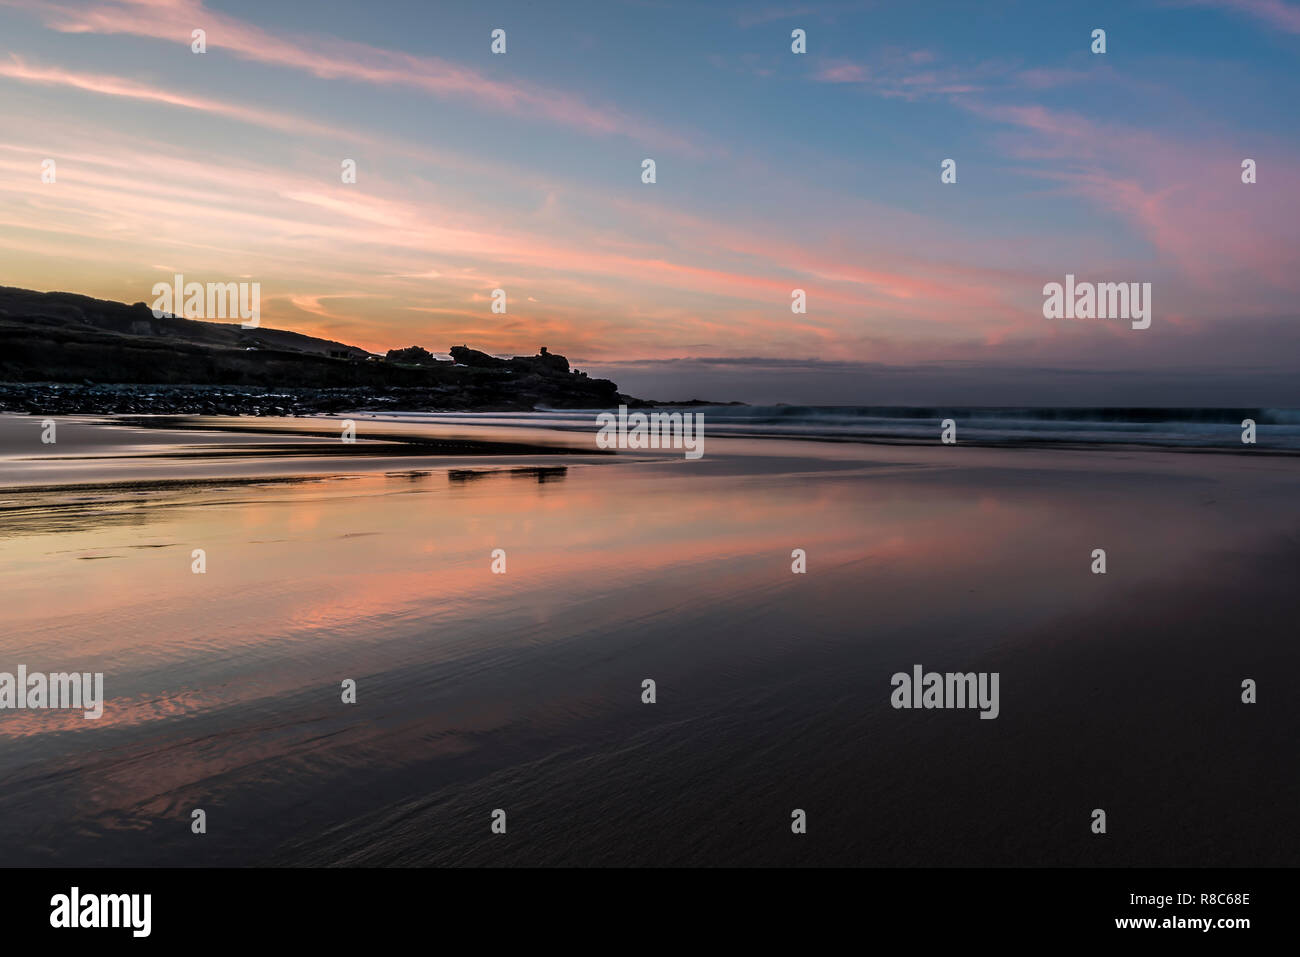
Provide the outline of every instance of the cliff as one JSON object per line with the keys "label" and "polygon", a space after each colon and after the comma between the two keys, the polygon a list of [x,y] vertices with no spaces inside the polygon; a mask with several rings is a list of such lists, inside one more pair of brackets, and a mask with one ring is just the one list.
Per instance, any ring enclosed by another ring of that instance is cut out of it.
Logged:
{"label": "cliff", "polygon": [[[48,412],[175,411],[223,412],[250,405],[258,412],[267,404],[256,397],[275,393],[286,399],[270,410],[307,411],[329,407],[464,411],[526,410],[536,408],[605,408],[636,400],[619,394],[615,383],[570,371],[567,360],[543,349],[538,356],[501,360],[462,346],[452,350],[452,361],[424,360],[430,353],[419,347],[394,351],[391,361],[351,345],[271,328],[242,329],[240,325],[166,316],[156,319],[144,303],[131,305],[65,293],[45,293],[0,286],[0,384],[0,409],[39,407]],[[51,384],[39,394],[34,383]],[[56,400],[57,409],[41,405]]]}

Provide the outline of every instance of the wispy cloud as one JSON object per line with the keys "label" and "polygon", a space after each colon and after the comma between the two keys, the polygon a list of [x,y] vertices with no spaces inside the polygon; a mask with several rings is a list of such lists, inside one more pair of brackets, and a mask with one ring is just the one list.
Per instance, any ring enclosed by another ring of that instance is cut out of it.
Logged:
{"label": "wispy cloud", "polygon": [[1300,296],[1300,281],[1291,265],[1300,237],[1300,172],[1294,162],[1274,162],[1267,168],[1271,182],[1267,192],[1240,182],[1243,147],[1222,139],[1186,141],[1148,128],[1090,119],[1076,112],[1050,109],[1041,105],[994,106],[971,101],[963,105],[974,114],[1030,132],[1029,139],[1009,144],[1010,153],[1034,161],[1051,158],[1054,166],[1027,171],[1028,175],[1056,181],[1091,203],[1132,223],[1153,247],[1158,257],[1176,269],[1183,285],[1226,306],[1236,300],[1235,312],[1273,308],[1276,298],[1260,296],[1266,286]]}
{"label": "wispy cloud", "polygon": [[598,105],[561,90],[488,75],[480,71],[435,57],[416,55],[333,38],[280,36],[240,19],[207,8],[201,0],[98,0],[76,5],[49,0],[0,0],[0,6],[19,8],[38,15],[47,27],[65,33],[125,34],[187,44],[193,29],[205,29],[209,52],[223,52],[240,59],[301,71],[321,79],[350,81],[391,88],[407,88],[517,116],[545,120],[596,135],[618,135],[641,141],[652,141],[663,149],[695,155],[701,152],[697,137],[685,136],[646,119],[628,115],[614,107]]}
{"label": "wispy cloud", "polygon": [[1210,7],[1216,7],[1247,15],[1267,25],[1289,33],[1300,34],[1300,7],[1280,0],[1178,0],[1179,5]]}
{"label": "wispy cloud", "polygon": [[819,83],[859,85],[879,96],[915,100],[980,92],[984,85],[975,78],[981,72],[986,72],[986,67],[972,72],[956,68],[934,66],[935,54],[928,50],[917,50],[909,52],[885,51],[868,63],[834,58],[819,61],[811,77]]}
{"label": "wispy cloud", "polygon": [[[1063,272],[1158,281],[1152,342],[1177,355],[1165,331],[1191,330],[1226,315],[1258,322],[1284,314],[1300,293],[1293,265],[1300,235],[1300,183],[1292,131],[1267,128],[1283,105],[1269,62],[1238,58],[1231,76],[1205,79],[1171,53],[1152,66],[1092,56],[1069,24],[1056,23],[1075,53],[988,59],[986,37],[941,39],[921,15],[898,14],[887,31],[872,13],[834,33],[824,25],[856,11],[856,4],[774,6],[758,12],[670,5],[682,42],[647,55],[636,31],[664,13],[660,7],[618,5],[583,28],[592,51],[544,74],[537,58],[491,57],[482,49],[369,24],[366,43],[352,41],[323,6],[308,37],[245,4],[242,18],[195,0],[0,0],[0,29],[12,27],[14,56],[0,54],[0,245],[7,279],[131,300],[143,298],[160,272],[259,279],[266,321],[375,348],[468,341],[501,352],[533,350],[544,333],[554,348],[595,358],[697,354],[807,355],[895,362],[997,355],[1030,362],[1073,355],[1101,360],[1154,347],[1109,327],[1044,323],[1039,289]],[[1219,88],[1233,80],[1259,82],[1260,99],[1234,116],[1198,108],[1203,84]],[[653,187],[638,182],[640,158],[677,150]],[[412,123],[410,106],[438,101],[433,107],[455,123]],[[788,53],[789,28],[810,24],[810,55]],[[1241,156],[1260,159],[1260,184],[1247,188],[1237,176]],[[959,159],[961,185],[939,185],[938,160]],[[496,317],[486,307],[493,287],[508,289],[510,313]],[[190,30],[206,29],[210,60],[188,54]],[[358,160],[358,183],[339,181],[343,156]],[[43,157],[58,159],[58,184],[39,178]],[[808,292],[809,313],[790,312],[791,289]],[[1273,5],[1256,22],[1287,21],[1289,5]],[[1202,24],[1220,19],[1182,9],[1168,14]],[[673,68],[646,74],[646,64],[662,54]],[[1274,43],[1247,28],[1245,43]],[[667,117],[665,130],[637,114]]]}
{"label": "wispy cloud", "polygon": [[100,95],[125,98],[214,114],[272,129],[335,136],[351,136],[340,130],[293,115],[181,93],[117,76],[85,73],[31,64],[17,55],[12,55],[8,62],[0,62],[0,77],[31,84],[72,88]]}

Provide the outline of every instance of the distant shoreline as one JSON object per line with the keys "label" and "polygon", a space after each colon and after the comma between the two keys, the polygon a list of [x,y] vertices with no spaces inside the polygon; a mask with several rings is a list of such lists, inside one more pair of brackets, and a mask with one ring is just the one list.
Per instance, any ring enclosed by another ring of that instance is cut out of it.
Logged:
{"label": "distant shoreline", "polygon": [[[334,413],[409,410],[460,412],[532,411],[537,403],[531,393],[468,404],[463,394],[436,387],[369,386],[316,388],[249,385],[214,385],[63,383],[0,383],[0,412],[40,415],[120,415],[143,414],[234,416],[299,416]],[[631,399],[629,403],[647,407],[654,404]],[[612,408],[615,404],[593,404],[591,408]]]}
{"label": "distant shoreline", "polygon": [[[258,445],[259,453],[269,459],[306,456],[337,458],[405,456],[444,458],[462,456],[586,454],[602,456],[617,454],[597,448],[566,447],[528,439],[501,438],[518,429],[542,429],[557,436],[596,435],[598,409],[563,409],[427,410],[395,407],[387,403],[378,410],[352,407],[282,411],[278,404],[263,412],[167,410],[155,408],[114,411],[73,409],[55,412],[44,406],[40,412],[0,409],[0,418],[12,421],[62,415],[101,419],[104,425],[164,431],[195,431],[284,437],[299,443],[291,446]],[[745,421],[756,409],[721,406],[698,402],[693,405],[703,409],[709,438],[737,441],[791,441],[848,446],[942,448],[959,455],[961,449],[1044,451],[1174,452],[1237,456],[1300,457],[1294,426],[1278,437],[1264,433],[1259,444],[1243,444],[1234,434],[1186,436],[1174,441],[1162,433],[1135,432],[1101,435],[1080,428],[1051,433],[1028,431],[990,432],[976,416],[979,410],[956,411],[960,440],[949,447],[940,440],[939,432],[910,424],[907,432],[898,431],[895,423],[877,430],[835,431],[807,419],[774,429],[769,423]],[[365,423],[364,442],[340,444],[335,431],[308,421],[319,416],[321,422],[340,422],[352,415]],[[493,419],[495,438],[474,438],[479,425],[467,417],[482,414],[506,417]],[[454,436],[419,436],[420,422],[458,430]],[[267,393],[258,401],[284,403],[284,392]],[[219,453],[242,455],[254,450],[250,448]],[[653,407],[672,408],[666,402]]]}
{"label": "distant shoreline", "polygon": [[[532,393],[467,404],[462,394],[435,387],[400,387],[396,386],[316,388],[231,385],[191,385],[122,383],[0,382],[0,412],[39,415],[118,415],[303,416],[334,413],[431,412],[522,412],[543,411]],[[593,412],[616,408],[621,404],[631,408],[742,407],[745,403],[692,400],[672,402],[640,399],[619,395],[616,402],[584,404],[581,396],[572,396],[572,404],[556,404],[556,408]]]}
{"label": "distant shoreline", "polygon": [[143,302],[132,305],[68,293],[46,293],[0,286],[0,410],[57,414],[134,413],[290,415],[349,410],[376,411],[396,406],[435,410],[526,411],[537,407],[606,408],[642,401],[619,393],[617,383],[571,368],[566,358],[541,345],[537,354],[503,358],[453,344],[443,358],[415,344],[377,355],[359,347],[281,329],[154,313]]}

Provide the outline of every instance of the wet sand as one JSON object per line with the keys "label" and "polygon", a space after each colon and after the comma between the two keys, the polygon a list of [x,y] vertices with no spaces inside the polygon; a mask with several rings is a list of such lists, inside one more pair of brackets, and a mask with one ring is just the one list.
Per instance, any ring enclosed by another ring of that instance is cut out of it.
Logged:
{"label": "wet sand", "polygon": [[[58,446],[40,448],[38,419],[0,416],[0,579],[5,594],[0,669],[104,671],[107,702],[99,722],[56,711],[0,711],[0,840],[10,864],[462,864],[1261,865],[1295,863],[1297,771],[1300,523],[1294,458],[1161,451],[961,448],[712,438],[699,462],[668,452],[596,455],[589,434],[358,421],[357,445],[323,452],[320,420],[208,422],[151,430],[60,418]],[[918,664],[937,671],[999,671],[1001,714],[892,709],[890,676]],[[1241,704],[1241,679],[1259,680],[1259,704]],[[489,833],[492,809],[508,810],[508,834]],[[790,834],[791,809],[807,810],[808,834]],[[189,833],[193,808],[208,812],[208,834]],[[1090,834],[1090,813],[1107,809],[1108,834]],[[1089,572],[1095,547],[1107,549],[1108,574]],[[357,680],[357,704],[340,703],[340,681]],[[807,551],[808,574],[791,574],[793,548]],[[658,703],[641,703],[642,679],[657,681]],[[507,552],[506,574],[492,574],[495,548]],[[206,573],[191,572],[193,549],[206,552]]]}

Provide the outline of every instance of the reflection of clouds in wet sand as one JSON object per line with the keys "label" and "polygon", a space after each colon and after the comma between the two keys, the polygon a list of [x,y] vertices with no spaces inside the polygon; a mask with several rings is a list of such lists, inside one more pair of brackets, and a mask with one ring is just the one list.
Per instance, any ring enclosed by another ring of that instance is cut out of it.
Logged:
{"label": "reflection of clouds in wet sand", "polygon": [[220,478],[250,482],[285,480],[305,475],[346,471],[417,471],[432,461],[443,467],[463,459],[489,464],[531,457],[563,455],[595,462],[610,457],[585,435],[516,428],[474,428],[459,424],[359,421],[354,442],[341,440],[346,419],[312,418],[291,419],[159,417],[103,420],[86,417],[62,418],[57,444],[43,445],[29,417],[0,414],[0,509],[6,488],[74,494],[95,491],[99,486],[137,483],[196,482]]}
{"label": "reflection of clouds in wet sand", "polygon": [[[115,832],[149,828],[199,802],[223,801],[232,832],[216,855],[228,864],[261,860],[352,816],[384,812],[422,795],[469,795],[495,775],[507,775],[529,800],[528,768],[542,765],[554,800],[583,801],[563,781],[582,780],[577,755],[612,783],[643,775],[621,758],[633,736],[670,778],[676,771],[766,753],[772,780],[820,778],[771,742],[809,721],[801,746],[820,768],[862,761],[852,741],[881,741],[876,708],[888,708],[888,676],[916,660],[970,670],[998,648],[1049,649],[1067,640],[1058,624],[1201,572],[1227,553],[1255,554],[1268,543],[1255,514],[1291,515],[1292,473],[1286,461],[1186,455],[861,446],[720,439],[700,463],[619,456],[614,459],[439,458],[273,481],[244,477],[103,486],[0,492],[10,517],[0,538],[0,582],[6,597],[0,658],[50,670],[104,671],[107,702],[94,736],[52,714],[5,715],[0,770],[15,785],[0,796],[0,841],[33,848],[30,860],[183,861],[183,839],[162,834],[147,845],[112,840]],[[1004,667],[1004,725],[1041,703]],[[648,674],[660,679],[663,707],[629,712],[627,697]],[[417,852],[395,831],[368,853],[394,859]],[[1088,574],[1088,554],[1099,544],[1111,553],[1111,575]],[[425,834],[419,847],[434,860],[461,852]],[[339,681],[357,679],[358,705],[339,704]],[[701,793],[676,780],[666,807]],[[809,573],[791,575],[791,549],[805,549]],[[491,574],[493,550],[508,553],[508,574]],[[191,573],[191,549],[206,550],[206,573]],[[1151,639],[1138,628],[1123,637],[1135,649]],[[613,804],[601,818],[636,826]],[[833,735],[812,730],[830,720],[843,725]]]}

